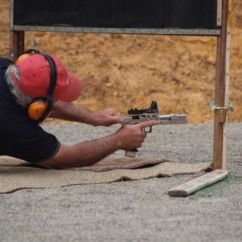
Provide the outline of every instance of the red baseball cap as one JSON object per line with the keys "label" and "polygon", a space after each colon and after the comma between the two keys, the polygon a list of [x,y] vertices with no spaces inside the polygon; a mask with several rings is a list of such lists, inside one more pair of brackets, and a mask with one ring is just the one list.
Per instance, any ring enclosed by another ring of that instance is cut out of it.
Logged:
{"label": "red baseball cap", "polygon": [[[50,67],[49,63],[44,56],[38,54],[34,54],[18,63],[17,64],[21,74],[21,81],[19,82],[16,81],[16,84],[21,91],[25,94],[32,97],[36,98],[43,97],[47,97],[49,85],[50,85]],[[54,99],[69,102],[73,101],[79,97],[82,87],[82,81],[80,80],[72,74],[68,73],[66,68],[64,66],[55,56],[51,56],[56,64],[57,70],[57,80],[54,93]]]}

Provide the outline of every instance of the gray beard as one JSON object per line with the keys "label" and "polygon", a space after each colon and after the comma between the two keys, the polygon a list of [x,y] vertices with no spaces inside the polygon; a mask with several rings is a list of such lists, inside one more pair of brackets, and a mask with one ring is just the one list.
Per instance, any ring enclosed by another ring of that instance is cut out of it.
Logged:
{"label": "gray beard", "polygon": [[13,96],[15,96],[16,100],[16,103],[24,108],[25,108],[32,102],[33,98],[26,95],[22,92],[19,89],[15,84],[13,79],[12,76],[15,76],[15,79],[20,82],[21,82],[21,76],[19,71],[16,65],[10,65],[7,69],[5,73],[6,81],[10,91]]}

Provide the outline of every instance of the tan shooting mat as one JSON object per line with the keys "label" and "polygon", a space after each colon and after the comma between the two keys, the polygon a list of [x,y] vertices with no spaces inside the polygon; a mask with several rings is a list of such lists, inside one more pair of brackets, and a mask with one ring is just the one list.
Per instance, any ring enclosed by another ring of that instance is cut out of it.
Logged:
{"label": "tan shooting mat", "polygon": [[151,178],[156,177],[169,176],[181,174],[190,174],[206,170],[211,165],[207,163],[189,164],[170,162],[164,159],[158,160],[137,159],[127,158],[116,158],[111,156],[93,165],[88,167],[61,170],[49,169],[44,169],[27,165],[26,162],[23,166],[23,162],[19,160],[7,157],[0,157],[0,193],[7,193],[26,188],[47,188],[73,185],[88,184],[107,183],[128,180],[134,180]]}

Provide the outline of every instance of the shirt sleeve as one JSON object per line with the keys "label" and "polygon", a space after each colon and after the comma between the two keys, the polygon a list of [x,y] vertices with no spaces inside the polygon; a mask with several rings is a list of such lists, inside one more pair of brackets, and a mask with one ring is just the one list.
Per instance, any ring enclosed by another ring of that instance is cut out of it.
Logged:
{"label": "shirt sleeve", "polygon": [[[49,159],[55,155],[59,151],[60,143],[54,135],[47,132],[40,126],[25,115],[18,113],[18,110],[14,109],[14,114],[9,110],[5,117],[5,121],[1,123],[1,140],[5,141],[0,149],[0,153],[6,155],[18,158],[26,161],[32,163],[37,163],[41,161]],[[6,116],[12,113],[11,118],[10,117],[6,119]]]}
{"label": "shirt sleeve", "polygon": [[48,133],[40,128],[22,135],[18,137],[15,136],[15,140],[12,139],[8,140],[8,144],[6,149],[7,153],[6,155],[18,158],[26,161],[32,163],[37,163],[41,161],[49,159],[55,155],[58,151],[60,146],[60,143],[55,136],[49,133]]}
{"label": "shirt sleeve", "polygon": [[60,146],[59,142],[55,136],[43,130],[39,131],[38,135],[35,135],[31,137],[25,138],[20,142],[15,150],[15,156],[28,162],[33,163],[38,163],[38,162],[52,158],[58,151]]}

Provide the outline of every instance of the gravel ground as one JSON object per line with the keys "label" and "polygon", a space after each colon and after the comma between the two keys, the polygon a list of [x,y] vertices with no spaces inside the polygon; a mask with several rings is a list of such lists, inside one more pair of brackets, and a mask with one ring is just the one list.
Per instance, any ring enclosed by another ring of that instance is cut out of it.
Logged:
{"label": "gravel ground", "polygon": [[[196,241],[242,241],[242,150],[242,124],[230,124],[228,132],[228,144],[227,161],[229,173],[229,177],[223,181],[200,191],[193,195],[186,198],[172,198],[167,195],[167,191],[172,187],[189,180],[199,175],[187,175],[165,178],[158,178],[136,181],[117,182],[109,184],[81,185],[48,189],[27,189],[8,194],[0,194],[0,241],[66,241],[175,241],[183,242]],[[154,127],[139,153],[139,157],[154,158],[165,157],[173,161],[186,163],[207,162],[212,160],[213,134],[213,127],[211,123],[207,125],[161,126]],[[111,133],[118,127],[108,128],[95,128],[78,124],[69,124],[55,125],[44,125],[45,129],[55,134],[64,144],[72,144],[85,140],[95,138]],[[121,156],[124,152],[116,152]]]}

